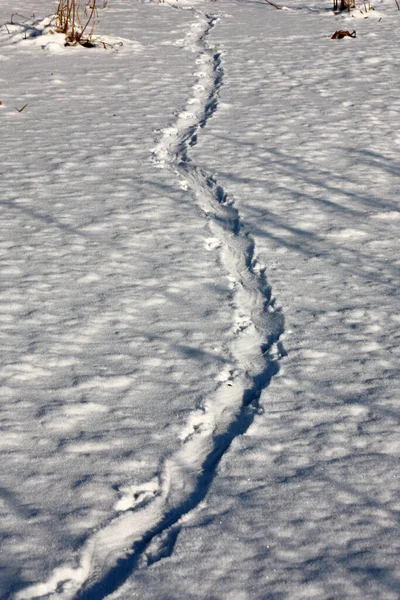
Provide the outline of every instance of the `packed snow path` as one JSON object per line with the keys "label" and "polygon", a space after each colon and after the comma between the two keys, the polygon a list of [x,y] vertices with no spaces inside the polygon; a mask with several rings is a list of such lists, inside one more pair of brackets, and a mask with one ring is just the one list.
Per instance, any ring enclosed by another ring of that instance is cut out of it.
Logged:
{"label": "packed snow path", "polygon": [[222,187],[209,175],[192,163],[189,150],[196,144],[198,132],[206,125],[218,106],[218,92],[224,78],[220,54],[206,43],[208,34],[218,19],[197,9],[190,9],[195,18],[184,41],[196,58],[197,78],[186,106],[174,123],[163,131],[160,141],[152,153],[159,168],[169,167],[176,174],[180,187],[191,194],[209,222],[210,236],[206,241],[211,251],[218,251],[231,284],[235,334],[231,348],[231,357],[221,373],[219,387],[201,402],[200,408],[191,414],[181,435],[182,447],[164,461],[159,477],[145,484],[125,487],[115,509],[120,516],[111,516],[86,542],[82,550],[78,568],[58,567],[47,582],[24,589],[16,594],[16,600],[30,599],[52,594],[56,597],[80,600],[99,600],[113,592],[129,577],[143,554],[151,544],[150,555],[154,556],[153,562],[167,555],[177,534],[179,522],[195,509],[205,497],[221,458],[229,448],[233,439],[247,430],[258,410],[258,400],[263,389],[278,370],[278,358],[283,349],[274,347],[283,331],[283,314],[274,308],[265,274],[265,268],[256,261],[253,238],[242,228],[238,212]]}

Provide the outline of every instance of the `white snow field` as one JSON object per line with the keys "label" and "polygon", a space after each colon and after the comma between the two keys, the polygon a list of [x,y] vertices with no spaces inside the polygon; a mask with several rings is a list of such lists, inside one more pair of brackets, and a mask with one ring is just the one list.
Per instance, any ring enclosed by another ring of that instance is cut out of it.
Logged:
{"label": "white snow field", "polygon": [[[1,239],[0,333],[1,337],[0,534],[0,597],[6,600],[131,600],[305,600],[400,599],[399,397],[400,93],[399,13],[393,0],[374,1],[349,14],[334,15],[329,1],[288,0],[280,11],[262,0],[168,0],[164,3],[111,0],[99,7],[98,48],[64,47],[64,38],[45,27],[57,4],[48,0],[3,0],[0,7]],[[329,39],[339,28],[357,32],[357,38]]]}

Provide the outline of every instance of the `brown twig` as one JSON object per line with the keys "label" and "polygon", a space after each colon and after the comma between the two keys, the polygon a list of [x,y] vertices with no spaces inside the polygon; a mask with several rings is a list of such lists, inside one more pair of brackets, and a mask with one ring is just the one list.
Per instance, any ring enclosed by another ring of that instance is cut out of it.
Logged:
{"label": "brown twig", "polygon": [[283,8],[279,6],[274,3],[270,0],[265,0],[265,2],[266,2],[275,8],[275,9],[280,10]]}
{"label": "brown twig", "polygon": [[89,47],[95,46],[91,41],[97,22],[96,18],[97,14],[97,0],[89,0],[59,0],[59,3],[56,15],[56,30],[66,36],[66,45],[68,46],[80,44]]}
{"label": "brown twig", "polygon": [[[94,15],[96,14],[96,0],[93,0],[91,7],[90,5],[91,12],[87,21],[81,32],[80,36],[82,37]],[[93,27],[88,37],[90,39],[93,33]]]}
{"label": "brown twig", "polygon": [[[15,16],[21,17],[26,20],[30,20],[30,18],[18,13],[14,13],[11,15],[10,24],[14,24],[13,19],[14,15]],[[34,14],[33,17],[34,19]]]}

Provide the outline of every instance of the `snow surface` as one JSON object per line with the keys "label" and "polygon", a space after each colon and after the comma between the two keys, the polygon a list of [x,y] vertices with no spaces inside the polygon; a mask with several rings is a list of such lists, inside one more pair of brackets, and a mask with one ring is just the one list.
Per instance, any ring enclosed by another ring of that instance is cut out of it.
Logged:
{"label": "snow surface", "polygon": [[[292,0],[280,11],[259,0],[130,3],[112,0],[99,13],[98,35],[108,48],[64,48],[62,36],[48,32],[49,2],[27,0],[20,6],[6,0],[0,8],[0,23],[8,22],[12,13],[35,14],[34,36],[25,17],[13,16],[14,24],[0,28],[0,117],[2,124],[0,200],[2,210],[0,316],[2,351],[0,518],[0,595],[6,599],[52,598],[61,600],[140,599],[396,599],[400,597],[399,539],[399,317],[397,293],[399,269],[400,82],[397,46],[399,13],[389,0],[373,5],[375,10],[334,15],[327,4]],[[357,29],[356,39],[330,40],[336,29]]]}

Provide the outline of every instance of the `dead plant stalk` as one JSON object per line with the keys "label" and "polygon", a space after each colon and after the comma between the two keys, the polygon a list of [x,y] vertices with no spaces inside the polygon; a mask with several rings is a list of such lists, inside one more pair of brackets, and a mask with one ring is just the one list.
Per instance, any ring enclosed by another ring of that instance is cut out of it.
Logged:
{"label": "dead plant stalk", "polygon": [[80,0],[59,0],[56,16],[56,28],[58,32],[65,34],[67,43],[72,44],[82,44],[90,42],[92,36],[96,25],[95,17],[97,14],[97,0],[92,0],[87,3]]}

